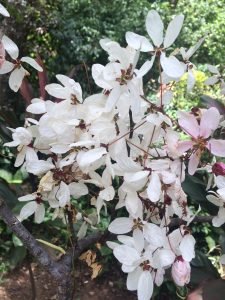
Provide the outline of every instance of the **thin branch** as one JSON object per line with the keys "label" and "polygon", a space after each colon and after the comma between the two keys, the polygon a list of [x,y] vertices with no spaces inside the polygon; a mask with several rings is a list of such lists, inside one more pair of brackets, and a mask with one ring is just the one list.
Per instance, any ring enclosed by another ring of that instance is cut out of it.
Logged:
{"label": "thin branch", "polygon": [[35,258],[39,263],[42,266],[48,270],[56,279],[60,279],[62,275],[63,270],[63,266],[61,266],[55,261],[53,259],[48,253],[36,240],[31,234],[21,223],[13,214],[4,201],[0,195],[0,216],[6,224],[16,235],[16,236],[20,238],[24,245],[28,250]]}
{"label": "thin branch", "polygon": [[[191,223],[212,223],[212,220],[214,216],[196,216],[192,221]],[[169,224],[170,229],[171,228],[176,227],[181,225],[185,225],[187,222],[180,218],[173,218]]]}

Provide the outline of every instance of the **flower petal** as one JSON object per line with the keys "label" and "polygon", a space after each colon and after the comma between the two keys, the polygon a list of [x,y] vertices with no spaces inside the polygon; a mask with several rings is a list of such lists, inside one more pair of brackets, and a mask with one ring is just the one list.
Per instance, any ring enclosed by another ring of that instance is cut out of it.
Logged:
{"label": "flower petal", "polygon": [[134,263],[140,259],[140,257],[137,251],[133,248],[126,245],[119,245],[119,246],[114,248],[113,253],[115,257],[119,260],[119,262],[128,266],[132,266]]}
{"label": "flower petal", "polygon": [[180,111],[178,113],[178,122],[181,127],[186,133],[195,138],[197,138],[199,135],[199,126],[197,121],[195,117],[191,114],[186,112]]}
{"label": "flower petal", "polygon": [[147,193],[149,200],[153,202],[157,202],[159,200],[161,193],[161,182],[158,174],[154,172],[151,176],[150,182],[147,189]]}
{"label": "flower petal", "polygon": [[167,48],[171,46],[176,39],[179,34],[183,24],[184,17],[185,16],[181,14],[174,17],[174,18],[169,24],[166,31],[164,42],[164,47]]}
{"label": "flower petal", "polygon": [[44,204],[39,204],[38,203],[37,208],[35,212],[35,222],[39,224],[43,222],[45,214],[45,208]]}
{"label": "flower petal", "polygon": [[29,57],[22,57],[21,60],[22,62],[26,62],[27,63],[35,69],[40,72],[44,71],[43,70],[43,69],[33,58]]}
{"label": "flower petal", "polygon": [[32,201],[28,203],[21,209],[19,219],[20,217],[21,221],[25,219],[26,219],[33,214],[34,214],[35,210],[37,209],[37,205],[39,205],[34,201]]}
{"label": "flower petal", "polygon": [[153,293],[153,280],[150,272],[148,271],[144,271],[140,276],[138,283],[137,293],[138,295],[138,300],[150,300],[151,297]]}
{"label": "flower petal", "polygon": [[[210,108],[204,112],[201,118],[200,125],[200,136],[206,138],[207,138],[213,133],[211,132],[215,130],[218,128],[220,120],[220,116],[221,118],[219,111],[214,107],[212,107]],[[225,151],[224,152],[225,154]]]}
{"label": "flower petal", "polygon": [[153,47],[147,38],[138,34],[131,32],[126,32],[126,41],[128,45],[136,50],[141,50],[139,51],[146,52],[153,51]]}
{"label": "flower petal", "polygon": [[189,262],[195,257],[195,253],[194,248],[196,242],[193,236],[189,234],[188,234],[184,236],[180,244],[179,248],[181,252],[182,256],[184,260]]}
{"label": "flower petal", "polygon": [[196,151],[196,152],[192,154],[189,160],[188,167],[188,173],[191,175],[193,175],[195,172],[198,166],[200,159],[201,153],[200,151]]}
{"label": "flower petal", "polygon": [[19,54],[19,50],[17,46],[10,38],[5,35],[2,38],[2,42],[4,46],[5,49],[12,59],[17,59]]}
{"label": "flower petal", "polygon": [[11,89],[15,92],[17,92],[19,89],[26,74],[26,70],[22,67],[18,68],[15,68],[17,69],[13,70],[9,78],[9,85]]}
{"label": "flower petal", "polygon": [[225,140],[221,140],[211,139],[210,140],[208,143],[207,147],[210,151],[213,154],[217,156],[224,157],[225,157]]}
{"label": "flower petal", "polygon": [[164,72],[165,72],[167,76],[174,78],[179,78],[184,74],[186,66],[182,63],[174,56],[172,56],[166,57],[165,53],[162,52],[160,58],[160,62]]}
{"label": "flower petal", "polygon": [[142,269],[139,267],[137,268],[132,272],[129,272],[127,278],[127,283],[126,281],[127,288],[128,290],[133,291],[137,290],[138,286],[138,282],[141,274],[142,274]]}
{"label": "flower petal", "polygon": [[1,3],[0,6],[0,14],[1,14],[6,17],[10,17],[10,15],[8,11],[6,9]]}
{"label": "flower petal", "polygon": [[155,46],[159,47],[162,44],[163,40],[163,32],[164,26],[160,16],[159,15],[157,11],[153,10],[150,10],[148,14],[146,20],[146,27],[147,31],[153,42]]}
{"label": "flower petal", "polygon": [[133,222],[132,219],[124,217],[119,217],[121,218],[116,218],[116,219],[112,221],[108,228],[109,231],[115,234],[123,234],[127,233],[131,231],[133,226]]}

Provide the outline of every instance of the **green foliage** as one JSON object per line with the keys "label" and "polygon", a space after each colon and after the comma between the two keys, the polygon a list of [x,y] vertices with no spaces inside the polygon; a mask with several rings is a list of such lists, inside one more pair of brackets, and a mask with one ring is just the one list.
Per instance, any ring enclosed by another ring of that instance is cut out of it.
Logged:
{"label": "green foliage", "polygon": [[199,40],[202,36],[206,36],[205,42],[193,57],[192,62],[197,62],[201,64],[209,63],[214,64],[221,64],[225,55],[225,50],[222,43],[225,33],[224,0],[201,0],[197,1],[193,0],[185,1],[187,0],[171,1],[166,1],[155,1],[151,7],[157,9],[161,16],[169,22],[171,15],[175,15],[181,13],[185,16],[184,26],[176,44],[188,48]]}

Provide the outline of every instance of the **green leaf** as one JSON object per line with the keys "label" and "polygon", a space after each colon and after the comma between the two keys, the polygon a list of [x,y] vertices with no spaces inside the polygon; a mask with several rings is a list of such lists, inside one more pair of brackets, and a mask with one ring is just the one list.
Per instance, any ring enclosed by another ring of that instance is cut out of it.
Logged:
{"label": "green leaf", "polygon": [[10,257],[10,263],[13,268],[17,266],[18,264],[22,262],[26,255],[27,251],[25,247],[23,246],[19,246],[17,247],[16,247],[12,250],[10,254],[11,254]]}
{"label": "green leaf", "polygon": [[19,246],[23,246],[23,244],[21,240],[14,234],[12,236],[12,240],[15,247]]}
{"label": "green leaf", "polygon": [[107,256],[112,254],[113,252],[111,251],[113,250],[105,246],[103,246],[100,248],[100,252],[102,256]]}

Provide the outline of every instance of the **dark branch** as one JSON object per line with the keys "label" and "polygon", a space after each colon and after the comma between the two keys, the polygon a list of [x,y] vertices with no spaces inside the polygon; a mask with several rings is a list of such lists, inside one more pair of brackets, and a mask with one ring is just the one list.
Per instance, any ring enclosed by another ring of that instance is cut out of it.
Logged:
{"label": "dark branch", "polygon": [[0,197],[0,216],[6,224],[16,235],[16,236],[20,238],[24,245],[32,255],[36,258],[40,265],[47,269],[57,280],[61,277],[62,270],[63,271],[60,265],[55,261],[53,259],[48,253],[36,240],[31,234],[21,223],[13,214],[6,204],[4,200]]}
{"label": "dark branch", "polygon": [[87,237],[82,239],[72,248],[68,250],[65,256],[63,256],[61,260],[55,261],[49,254],[36,240],[31,234],[13,214],[6,204],[4,200],[0,196],[0,216],[9,228],[20,238],[24,245],[28,250],[35,258],[39,263],[42,266],[48,270],[56,280],[61,280],[63,274],[70,272],[72,266],[72,262],[78,258],[82,252],[86,250],[92,245],[101,239],[104,235],[104,233],[97,232]]}
{"label": "dark branch", "polygon": [[[211,223],[213,218],[213,216],[196,216],[191,223]],[[185,225],[187,222],[179,218],[173,218],[169,224],[169,226],[170,228],[177,227],[181,225]]]}

